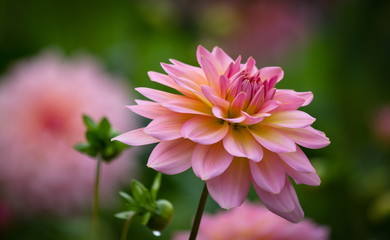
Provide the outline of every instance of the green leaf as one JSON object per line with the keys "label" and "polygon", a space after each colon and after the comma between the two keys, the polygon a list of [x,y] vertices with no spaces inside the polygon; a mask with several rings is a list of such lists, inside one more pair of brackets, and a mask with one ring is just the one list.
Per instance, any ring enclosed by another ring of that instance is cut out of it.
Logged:
{"label": "green leaf", "polygon": [[82,117],[83,117],[83,121],[85,125],[87,128],[88,129],[96,129],[97,127],[96,123],[88,116],[84,114]]}
{"label": "green leaf", "polygon": [[154,181],[151,187],[150,193],[151,193],[152,200],[155,201],[157,197],[158,192],[161,185],[161,181],[162,175],[160,172],[158,172],[155,177]]}
{"label": "green leaf", "polygon": [[81,143],[77,144],[73,146],[75,150],[76,150],[82,153],[86,154],[90,156],[95,157],[97,156],[97,152],[96,149],[92,148],[88,143]]}
{"label": "green leaf", "polygon": [[150,212],[146,212],[142,217],[141,222],[142,225],[146,225],[149,221],[152,215]]}
{"label": "green leaf", "polygon": [[115,214],[115,218],[116,217],[120,219],[124,219],[126,220],[135,216],[137,214],[133,211],[124,211],[126,212],[122,212]]}
{"label": "green leaf", "polygon": [[131,184],[131,188],[132,192],[134,198],[137,203],[144,207],[149,207],[152,203],[152,199],[150,194],[148,190],[143,184],[136,180],[132,180]]}
{"label": "green leaf", "polygon": [[129,195],[125,192],[120,191],[119,194],[122,198],[124,198],[127,202],[131,204],[135,204],[135,200]]}
{"label": "green leaf", "polygon": [[108,138],[110,134],[111,130],[111,126],[107,118],[105,117],[103,118],[102,118],[100,122],[98,127],[100,135]]}

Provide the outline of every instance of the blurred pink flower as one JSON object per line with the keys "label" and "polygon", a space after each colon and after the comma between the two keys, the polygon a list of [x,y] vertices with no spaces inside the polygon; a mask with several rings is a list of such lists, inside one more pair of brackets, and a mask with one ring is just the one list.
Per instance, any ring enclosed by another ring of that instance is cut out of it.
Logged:
{"label": "blurred pink flower", "polygon": [[386,144],[390,144],[390,105],[385,105],[380,108],[374,116],[376,118],[373,120],[373,124],[370,125],[374,128],[373,129],[374,133],[379,140],[381,140],[382,143]]}
{"label": "blurred pink flower", "polygon": [[[197,238],[199,240],[263,240],[320,240],[324,240],[328,239],[329,232],[328,228],[321,226],[315,224],[309,220],[304,220],[297,224],[291,223],[273,214],[260,205],[245,203],[243,205],[230,211],[221,212],[215,215],[211,215],[205,214],[202,219]],[[189,233],[187,232],[180,232],[175,234],[174,240],[183,240],[188,239]]]}
{"label": "blurred pink flower", "polygon": [[292,90],[278,90],[273,87],[283,78],[282,68],[275,67],[256,68],[255,61],[251,58],[243,65],[240,57],[234,62],[221,48],[214,48],[211,53],[200,46],[197,51],[197,57],[201,68],[188,65],[172,59],[172,64],[161,64],[167,75],[149,71],[150,79],[175,89],[182,94],[175,94],[147,88],[140,88],[136,90],[153,101],[136,100],[138,105],[128,106],[133,112],[153,120],[147,127],[131,131],[115,138],[130,145],[141,145],[160,142],[154,149],[149,158],[147,166],[167,174],[176,174],[184,171],[191,167],[196,175],[206,182],[211,196],[224,208],[238,207],[246,198],[247,193],[252,182],[258,195],[270,210],[291,221],[296,222],[303,218],[303,212],[299,204],[297,196],[288,177],[292,177],[296,182],[311,185],[320,185],[320,180],[311,164],[301,149],[296,144],[310,148],[320,148],[328,145],[329,141],[325,134],[310,127],[315,119],[303,112],[296,109],[310,103],[313,97],[311,92],[296,92]]}
{"label": "blurred pink flower", "polygon": [[[127,117],[126,111],[117,107],[126,103],[128,99],[123,83],[104,72],[99,64],[92,59],[85,56],[76,57],[71,61],[66,61],[56,52],[48,52],[36,58],[19,64],[2,80],[0,87],[0,126],[1,130],[0,143],[0,190],[11,207],[20,214],[30,214],[46,211],[62,214],[71,213],[83,206],[90,205],[95,171],[96,161],[76,152],[72,147],[76,142],[84,141],[84,127],[80,116],[85,113],[97,120],[106,115],[116,129],[121,130],[134,126],[133,121]],[[131,168],[127,159],[119,159],[103,166],[101,192],[103,200],[115,195],[119,183],[128,178]]]}

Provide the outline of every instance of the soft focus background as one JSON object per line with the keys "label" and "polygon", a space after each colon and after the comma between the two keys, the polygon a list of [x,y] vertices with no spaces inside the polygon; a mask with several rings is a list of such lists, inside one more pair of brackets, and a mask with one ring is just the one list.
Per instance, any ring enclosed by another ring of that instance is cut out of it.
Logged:
{"label": "soft focus background", "polygon": [[[388,73],[390,61],[390,2],[377,0],[355,1],[348,0],[336,1],[315,0],[311,1],[262,1],[248,0],[212,1],[168,0],[160,1],[144,0],[100,1],[0,0],[0,91],[3,96],[12,78],[16,63],[39,56],[53,50],[70,61],[80,55],[88,56],[112,84],[124,84],[117,91],[112,90],[112,96],[127,94],[127,104],[134,104],[134,98],[141,98],[132,88],[142,86],[162,88],[148,80],[147,71],[163,72],[159,64],[171,58],[196,65],[195,50],[200,43],[210,50],[217,44],[235,59],[240,53],[244,58],[254,56],[258,67],[276,65],[281,66],[285,72],[284,80],[278,84],[278,88],[289,88],[299,91],[314,91],[314,101],[303,109],[318,119],[313,126],[326,133],[333,143],[324,149],[306,151],[322,180],[320,187],[296,186],[300,201],[307,217],[319,224],[330,227],[330,239],[390,239],[390,85]],[[19,206],[16,212],[7,200],[11,190],[23,198],[17,185],[7,179],[0,182],[0,239],[90,239],[90,202],[83,209],[71,214],[59,214],[55,211],[32,215],[27,214],[35,211],[30,204]],[[137,223],[130,228],[129,239],[171,239],[174,231],[190,229],[203,183],[189,170],[183,174],[163,177],[163,184],[159,197],[169,199],[176,207],[172,224],[157,238],[149,230]],[[116,178],[127,179],[121,182],[121,190],[128,190],[130,179],[135,177],[149,187],[155,174],[144,165],[153,146],[141,147],[121,161],[133,161],[131,170]],[[102,231],[105,239],[118,239],[123,222],[112,215],[125,209],[115,190],[110,193],[115,200],[103,207]],[[3,124],[1,128],[0,168],[13,160],[6,153],[11,148],[23,153],[24,158],[36,159],[29,142],[39,139],[41,135],[14,142],[5,139],[10,126]],[[25,112],[31,102],[23,98],[24,94],[13,94],[9,87],[7,102],[18,102],[12,110],[2,111],[0,118],[12,125],[20,121],[10,119],[15,111]],[[146,124],[129,111],[122,115],[128,122],[129,129]],[[217,206],[210,198],[205,209],[210,213],[218,212]],[[94,104],[110,98],[110,93],[90,95],[98,99]],[[79,185],[69,173],[68,184]],[[34,121],[32,114],[26,114],[24,122]],[[251,190],[250,199],[257,200],[256,194]],[[122,104],[109,106],[122,110]],[[73,92],[83,91],[82,85]],[[80,161],[95,161],[80,157]],[[84,194],[93,194],[85,189]],[[59,202],[57,208],[63,208]]]}

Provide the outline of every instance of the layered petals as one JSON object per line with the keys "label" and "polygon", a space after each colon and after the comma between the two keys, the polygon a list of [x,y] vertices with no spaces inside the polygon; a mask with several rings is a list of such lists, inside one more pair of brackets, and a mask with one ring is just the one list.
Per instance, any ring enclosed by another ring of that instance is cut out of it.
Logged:
{"label": "layered petals", "polygon": [[305,127],[307,128],[289,129],[283,129],[284,132],[292,139],[298,144],[304,147],[314,149],[322,148],[330,144],[329,138],[326,137],[324,133],[315,129],[311,127]]}
{"label": "layered petals", "polygon": [[172,113],[172,114],[167,115],[163,115],[155,119],[151,122],[149,124],[144,130],[145,133],[157,139],[166,141],[181,138],[182,135],[181,130],[183,125],[190,117],[189,115],[179,114]]}
{"label": "layered petals", "polygon": [[296,171],[304,173],[315,173],[315,170],[311,164],[309,160],[303,151],[298,147],[297,147],[295,152],[284,153],[280,153],[278,154],[281,159],[289,166]]}
{"label": "layered petals", "polygon": [[315,120],[316,119],[312,117],[308,114],[304,112],[297,110],[293,111],[279,111],[274,113],[269,117],[264,120],[264,123],[280,127],[293,128],[303,128],[308,126],[312,124]]}
{"label": "layered petals", "polygon": [[191,159],[192,153],[196,144],[191,141],[181,138],[176,140],[160,142],[153,150],[150,156],[148,161],[147,166],[165,174],[177,174],[182,172],[186,170],[191,167]]}
{"label": "layered petals", "polygon": [[198,144],[195,148],[193,152],[191,161],[193,170],[196,176],[197,176],[203,180],[207,180],[214,177],[218,176],[224,172],[229,166],[233,160],[233,156],[226,152],[221,142],[216,144],[210,145],[204,145]]}
{"label": "layered petals", "polygon": [[116,140],[132,146],[137,146],[155,143],[159,142],[160,140],[153,137],[149,135],[144,132],[144,128],[140,128],[140,129],[133,130],[120,135],[112,139],[112,140]]}
{"label": "layered petals", "polygon": [[228,209],[240,206],[245,200],[249,190],[250,184],[250,178],[248,162],[245,158],[234,158],[228,169],[222,174],[206,181],[208,190],[213,199],[223,208]]}
{"label": "layered petals", "polygon": [[304,215],[303,211],[300,205],[295,191],[289,179],[286,177],[284,186],[280,193],[276,194],[273,194],[269,192],[264,190],[255,184],[254,185],[255,190],[261,199],[268,209],[278,215],[283,217],[292,222],[296,223],[303,219]]}
{"label": "layered petals", "polygon": [[187,138],[193,141],[198,143],[207,145],[216,143],[223,139],[226,135],[229,129],[227,122],[217,119],[213,117],[203,116],[199,116],[189,120],[183,125],[181,133],[183,138]]}
{"label": "layered petals", "polygon": [[158,103],[157,103],[150,101],[140,100],[136,100],[137,105],[125,106],[129,109],[135,113],[146,118],[153,119],[165,114],[169,114],[173,112],[162,106]]}
{"label": "layered petals", "polygon": [[273,152],[280,153],[289,152],[293,152],[296,150],[296,146],[294,141],[288,136],[281,131],[277,129],[259,124],[257,125],[251,126],[249,129],[254,138],[263,146],[269,150]]}
{"label": "layered petals", "polygon": [[264,155],[264,159],[258,163],[250,162],[250,168],[252,177],[256,185],[260,188],[264,190],[273,194],[277,194],[280,193],[284,186],[285,182],[285,177],[286,173],[284,168],[276,154],[270,153],[269,151],[265,151]]}
{"label": "layered petals", "polygon": [[246,128],[240,128],[230,127],[228,132],[226,136],[223,140],[223,144],[226,150],[232,155],[239,157],[245,157],[258,163],[263,157],[263,151],[262,147],[254,138]]}

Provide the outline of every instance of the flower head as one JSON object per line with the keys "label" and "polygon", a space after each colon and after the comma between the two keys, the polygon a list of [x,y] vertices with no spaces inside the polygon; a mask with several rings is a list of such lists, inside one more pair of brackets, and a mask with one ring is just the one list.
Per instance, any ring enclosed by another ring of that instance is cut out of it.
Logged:
{"label": "flower head", "polygon": [[237,207],[243,203],[252,182],[258,195],[270,210],[291,221],[296,222],[303,218],[303,212],[288,176],[292,177],[296,182],[311,185],[320,185],[320,179],[304,153],[297,144],[309,148],[320,148],[328,145],[329,141],[325,134],[310,127],[315,119],[306,113],[296,109],[310,103],[313,97],[311,92],[296,92],[292,90],[275,89],[275,84],[283,78],[283,70],[278,67],[267,67],[259,69],[255,66],[255,60],[250,57],[246,63],[241,63],[241,57],[233,61],[222,49],[215,47],[211,53],[200,46],[197,51],[197,58],[201,68],[188,65],[172,59],[172,64],[161,64],[167,75],[149,71],[151,80],[173,88],[180,93],[175,94],[147,88],[140,88],[136,90],[153,101],[136,100],[137,105],[128,107],[134,112],[152,120],[147,127],[131,131],[114,138],[130,145],[141,145],[159,142],[149,157],[148,166],[158,171],[168,174],[176,174],[184,171],[191,167],[196,175],[206,182],[211,196],[223,208]]}
{"label": "flower head", "polygon": [[[296,225],[281,218],[266,210],[263,206],[249,203],[244,203],[243,205],[228,212],[221,212],[215,215],[204,215],[201,222],[197,239],[202,240],[217,240],[221,239],[228,240],[242,239],[255,240],[293,240],[297,239],[304,240],[324,240],[328,239],[329,232],[328,228],[314,224],[311,220],[304,220]],[[181,240],[188,239],[188,232],[180,232],[175,234],[174,240]]]}
{"label": "flower head", "polygon": [[[76,57],[71,60],[64,60],[59,53],[51,51],[28,61],[20,63],[2,79],[0,87],[0,126],[1,130],[0,141],[0,188],[5,200],[12,210],[20,214],[32,214],[46,212],[61,214],[68,214],[76,211],[81,207],[89,205],[92,194],[96,162],[72,149],[74,144],[83,140],[85,129],[82,120],[82,114],[87,114],[97,120],[106,115],[117,129],[122,130],[133,126],[132,121],[126,120],[126,112],[114,106],[126,103],[128,98],[123,85],[116,79],[104,72],[99,64],[89,57]],[[107,200],[110,195],[115,196],[115,190],[131,169],[128,161],[119,158],[118,160],[102,168],[102,201]]]}

